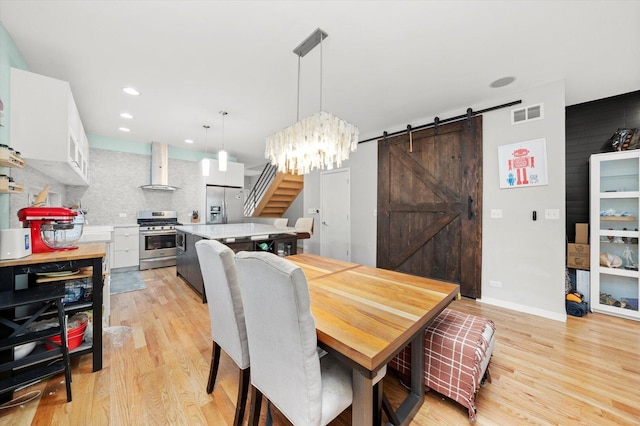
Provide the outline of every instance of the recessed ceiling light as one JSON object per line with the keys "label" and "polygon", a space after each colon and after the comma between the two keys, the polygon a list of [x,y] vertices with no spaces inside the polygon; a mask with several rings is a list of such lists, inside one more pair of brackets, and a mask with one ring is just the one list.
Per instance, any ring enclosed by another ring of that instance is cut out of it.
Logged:
{"label": "recessed ceiling light", "polygon": [[121,127],[118,129],[123,132],[130,132],[130,129],[129,128]]}
{"label": "recessed ceiling light", "polygon": [[189,144],[193,144],[195,142],[191,139],[185,139],[185,143]]}
{"label": "recessed ceiling light", "polygon": [[515,77],[511,76],[507,76],[496,80],[491,83],[490,87],[494,88],[498,88],[506,86],[514,82],[515,81]]}
{"label": "recessed ceiling light", "polygon": [[139,91],[138,91],[134,88],[130,87],[126,87],[122,89],[125,93],[135,96],[136,96],[140,95]]}
{"label": "recessed ceiling light", "polygon": [[123,118],[127,119],[131,119],[134,117],[131,114],[127,113],[122,113],[119,115]]}

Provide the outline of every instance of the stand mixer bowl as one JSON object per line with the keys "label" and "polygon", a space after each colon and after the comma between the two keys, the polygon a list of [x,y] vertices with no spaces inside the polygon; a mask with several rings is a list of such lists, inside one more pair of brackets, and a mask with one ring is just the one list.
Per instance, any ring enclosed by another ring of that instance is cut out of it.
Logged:
{"label": "stand mixer bowl", "polygon": [[43,224],[41,226],[41,238],[45,245],[54,249],[67,249],[75,246],[82,234],[84,222],[84,217],[80,212],[76,217],[74,217],[73,222],[58,222]]}

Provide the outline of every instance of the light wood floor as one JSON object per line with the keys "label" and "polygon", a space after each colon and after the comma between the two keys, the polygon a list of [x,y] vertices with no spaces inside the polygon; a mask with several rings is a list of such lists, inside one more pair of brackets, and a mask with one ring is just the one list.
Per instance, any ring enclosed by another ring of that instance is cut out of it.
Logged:
{"label": "light wood floor", "polygon": [[[231,359],[223,355],[217,384],[211,396],[205,390],[211,353],[211,341],[207,308],[175,273],[175,267],[142,272],[148,289],[112,296],[111,327],[105,331],[104,368],[98,373],[91,373],[91,355],[73,361],[73,401],[67,404],[63,374],[19,392],[16,396],[35,390],[42,390],[42,395],[31,403],[0,412],[0,424],[35,425],[226,425],[232,423],[237,389],[237,370]],[[492,319],[497,325],[497,340],[491,365],[493,382],[480,389],[477,399],[477,425],[547,424],[624,425],[640,425],[640,323],[592,313],[586,318],[569,317],[567,324],[484,305],[468,300],[453,302],[451,308]],[[430,391],[412,425],[469,425],[465,408]],[[392,402],[398,400],[404,391],[394,376],[386,376],[384,387]],[[348,410],[332,424],[337,425],[351,424]],[[286,425],[286,420],[276,412],[274,423]]]}

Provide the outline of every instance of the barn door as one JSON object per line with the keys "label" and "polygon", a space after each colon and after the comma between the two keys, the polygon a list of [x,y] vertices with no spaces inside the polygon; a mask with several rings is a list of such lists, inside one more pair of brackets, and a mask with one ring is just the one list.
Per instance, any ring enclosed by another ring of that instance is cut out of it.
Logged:
{"label": "barn door", "polygon": [[406,273],[458,283],[464,296],[476,298],[480,297],[481,281],[482,168],[482,116],[477,116],[471,119],[429,129],[413,132],[411,145],[407,134],[379,141],[378,156],[377,266]]}

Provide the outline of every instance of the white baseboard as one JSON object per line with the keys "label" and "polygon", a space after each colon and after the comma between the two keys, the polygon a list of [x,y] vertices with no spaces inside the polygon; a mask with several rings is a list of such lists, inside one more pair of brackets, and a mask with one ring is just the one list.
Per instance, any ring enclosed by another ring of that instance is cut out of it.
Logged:
{"label": "white baseboard", "polygon": [[555,312],[549,311],[515,303],[497,299],[485,297],[481,299],[475,299],[479,302],[515,311],[534,315],[562,322],[567,322],[567,317],[566,313],[559,314]]}

